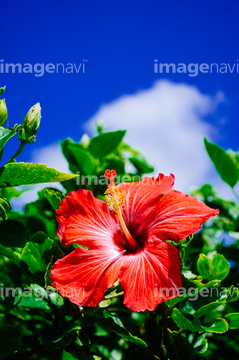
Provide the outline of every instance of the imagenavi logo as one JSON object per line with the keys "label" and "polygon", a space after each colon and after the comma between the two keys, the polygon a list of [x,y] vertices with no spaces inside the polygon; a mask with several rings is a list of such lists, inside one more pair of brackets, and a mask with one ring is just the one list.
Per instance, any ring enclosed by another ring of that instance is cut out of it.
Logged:
{"label": "imagenavi logo", "polygon": [[239,60],[235,63],[232,64],[228,63],[199,63],[191,63],[187,64],[183,63],[161,63],[158,59],[154,59],[154,74],[175,73],[184,73],[191,77],[196,77],[199,73],[208,74],[219,73],[223,74],[227,73],[232,74],[239,74]]}
{"label": "imagenavi logo", "polygon": [[81,73],[84,74],[86,69],[86,62],[89,60],[82,60],[82,62],[77,64],[73,63],[55,63],[57,64],[51,63],[34,63],[36,64],[28,63],[8,63],[1,59],[0,62],[0,74],[33,74],[37,77],[41,77],[47,73],[54,74],[52,73],[61,74],[70,74],[74,73],[79,74]]}

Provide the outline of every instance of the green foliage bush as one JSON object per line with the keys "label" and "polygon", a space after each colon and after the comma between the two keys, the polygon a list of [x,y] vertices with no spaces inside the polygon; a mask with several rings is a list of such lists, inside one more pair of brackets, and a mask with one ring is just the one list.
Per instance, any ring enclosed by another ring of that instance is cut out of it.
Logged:
{"label": "green foliage bush", "polygon": [[[5,143],[17,135],[20,142],[19,151],[11,157],[9,162],[0,168],[0,261],[1,265],[0,282],[0,359],[108,359],[112,360],[129,359],[170,359],[185,360],[202,359],[219,360],[239,358],[239,314],[238,303],[239,291],[237,287],[239,258],[239,208],[236,203],[219,198],[211,185],[206,184],[192,194],[202,200],[210,207],[220,209],[220,214],[205,224],[199,233],[174,245],[179,249],[182,260],[183,288],[189,291],[160,305],[152,312],[147,311],[139,313],[133,312],[124,306],[121,297],[115,295],[121,291],[117,284],[105,293],[105,299],[95,308],[79,307],[57,293],[51,285],[49,276],[52,265],[56,260],[71,252],[75,246],[62,246],[57,236],[57,225],[55,214],[61,201],[68,192],[81,188],[89,189],[98,197],[103,199],[105,185],[94,184],[93,177],[103,176],[106,169],[115,169],[120,176],[127,175],[128,181],[132,180],[135,174],[140,178],[145,174],[153,172],[153,168],[140,153],[124,142],[125,131],[103,132],[102,126],[98,126],[98,135],[90,139],[85,135],[79,143],[69,139],[61,141],[61,147],[72,174],[65,174],[41,164],[19,163],[15,160],[28,142],[21,137],[22,125],[16,125],[12,128],[0,127],[0,149],[2,153]],[[221,178],[233,189],[239,179],[239,154],[231,151],[226,151],[205,139],[205,146]],[[19,190],[14,186],[36,184],[46,182],[61,182],[66,192],[47,187],[39,192],[37,200],[26,205],[22,213],[11,210],[11,199],[22,194],[23,190]],[[132,163],[133,173],[126,173],[126,163]],[[78,173],[88,181],[80,182]],[[0,95],[4,93],[4,88],[0,88]],[[31,135],[35,141],[35,134]]]}

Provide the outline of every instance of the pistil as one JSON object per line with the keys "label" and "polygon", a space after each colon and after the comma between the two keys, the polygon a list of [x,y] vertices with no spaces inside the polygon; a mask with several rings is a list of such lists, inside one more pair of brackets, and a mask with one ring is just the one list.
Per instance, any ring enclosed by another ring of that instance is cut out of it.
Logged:
{"label": "pistil", "polygon": [[125,204],[125,197],[124,190],[120,191],[116,185],[115,187],[114,180],[117,171],[113,170],[110,173],[110,170],[106,170],[105,175],[109,179],[110,183],[105,193],[106,200],[111,212],[115,212],[117,215],[122,229],[129,246],[134,252],[138,246],[137,242],[134,240],[129,231],[126,225],[122,215],[122,209],[124,208]]}

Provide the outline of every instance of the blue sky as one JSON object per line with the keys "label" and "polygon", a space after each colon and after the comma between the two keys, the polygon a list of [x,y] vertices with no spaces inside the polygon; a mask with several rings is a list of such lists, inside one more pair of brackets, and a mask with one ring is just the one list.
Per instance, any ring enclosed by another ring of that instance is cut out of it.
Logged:
{"label": "blue sky", "polygon": [[[211,132],[211,139],[216,141],[222,146],[238,150],[239,92],[239,73],[201,73],[191,78],[188,73],[154,74],[154,58],[163,63],[208,63],[228,63],[232,66],[239,59],[238,46],[239,29],[238,20],[239,3],[235,0],[225,1],[141,1],[95,1],[76,1],[64,2],[60,0],[46,1],[1,1],[1,58],[6,63],[45,63],[75,63],[77,66],[86,59],[85,74],[81,70],[78,74],[46,73],[42,76],[37,76],[33,73],[0,74],[0,85],[7,85],[5,96],[8,105],[10,125],[21,122],[29,108],[39,100],[42,108],[42,122],[38,134],[38,140],[34,145],[28,146],[20,159],[30,161],[33,151],[69,136],[79,140],[84,131],[82,124],[95,117],[103,104],[110,104],[122,96],[137,94],[139,90],[146,91],[154,86],[155,81],[168,80],[173,84],[184,84],[190,88],[195,87],[200,94],[211,97],[218,104],[207,111],[203,111],[200,115],[201,120],[213,125],[215,130]],[[152,125],[152,133],[158,129]],[[131,126],[132,134],[135,128]]]}

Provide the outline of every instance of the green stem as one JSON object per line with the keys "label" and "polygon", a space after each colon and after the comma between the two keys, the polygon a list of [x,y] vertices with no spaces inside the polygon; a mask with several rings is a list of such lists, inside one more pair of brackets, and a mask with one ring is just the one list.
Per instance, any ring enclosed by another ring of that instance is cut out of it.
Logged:
{"label": "green stem", "polygon": [[167,324],[167,321],[164,310],[163,304],[162,302],[159,306],[161,314],[162,321],[164,330],[164,333],[167,345],[167,350],[168,356],[170,360],[175,360],[175,358],[173,349],[169,336]]}
{"label": "green stem", "polygon": [[105,296],[104,298],[107,299],[113,298],[119,296],[124,295],[124,294],[123,290],[122,292],[116,293],[112,295]]}
{"label": "green stem", "polygon": [[26,142],[22,140],[20,145],[17,151],[16,152],[7,163],[7,164],[13,162],[14,162],[15,158],[21,154],[26,144]]}

